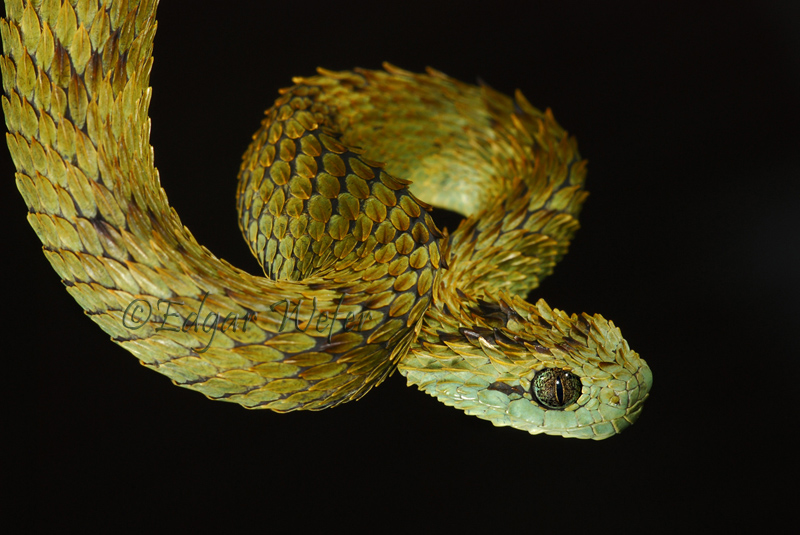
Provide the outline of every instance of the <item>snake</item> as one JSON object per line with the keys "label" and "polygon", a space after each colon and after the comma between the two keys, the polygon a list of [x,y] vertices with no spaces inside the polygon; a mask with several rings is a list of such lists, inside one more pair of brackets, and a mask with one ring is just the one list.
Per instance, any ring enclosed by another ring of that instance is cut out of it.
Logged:
{"label": "snake", "polygon": [[[311,77],[296,77],[269,108],[242,159],[237,190],[238,225],[264,273],[253,275],[219,258],[198,243],[170,205],[155,165],[148,114],[157,0],[6,0],[2,24],[2,103],[16,184],[27,206],[27,220],[42,243],[44,255],[87,316],[145,366],[209,398],[272,411],[321,410],[359,399],[396,370],[414,387],[469,415],[536,434],[600,440],[619,433],[638,419],[653,383],[650,368],[621,335],[619,328],[599,314],[569,314],[527,297],[563,256],[578,227],[578,215],[585,200],[586,165],[575,143],[549,111],[536,110],[518,90],[511,98],[484,84],[467,85],[432,69],[419,75],[385,63],[382,70],[319,71]],[[465,216],[453,233],[438,228],[431,215],[437,206]]]}

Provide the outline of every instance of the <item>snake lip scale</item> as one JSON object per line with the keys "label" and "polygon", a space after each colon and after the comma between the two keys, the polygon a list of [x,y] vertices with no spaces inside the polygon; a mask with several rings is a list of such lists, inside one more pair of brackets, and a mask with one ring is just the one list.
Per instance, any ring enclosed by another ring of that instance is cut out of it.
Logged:
{"label": "snake lip scale", "polygon": [[[619,329],[600,315],[567,314],[544,303],[524,300],[563,256],[578,226],[577,218],[585,198],[585,165],[574,142],[547,111],[535,109],[518,90],[512,99],[487,87],[464,84],[432,69],[418,75],[385,63],[384,70],[319,71],[316,76],[295,78],[267,112],[242,160],[237,191],[239,227],[265,274],[257,277],[231,265],[200,246],[169,204],[154,163],[148,114],[157,1],[81,0],[5,1],[6,15],[1,25],[4,53],[1,62],[8,147],[16,167],[16,184],[28,208],[27,219],[42,242],[45,256],[88,316],[144,365],[210,398],[278,412],[325,409],[361,397],[397,369],[412,384],[443,402],[498,425],[566,437],[602,439],[618,433],[637,420],[652,384],[651,370],[623,338]],[[430,215],[433,206],[463,213],[465,218],[452,234],[438,230]]]}

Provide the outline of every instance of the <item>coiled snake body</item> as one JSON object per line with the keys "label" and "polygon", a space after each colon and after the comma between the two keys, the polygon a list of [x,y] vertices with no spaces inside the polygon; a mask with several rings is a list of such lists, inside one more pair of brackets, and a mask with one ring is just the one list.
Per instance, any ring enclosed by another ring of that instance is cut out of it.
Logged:
{"label": "coiled snake body", "polygon": [[[74,298],[97,324],[145,365],[211,398],[278,411],[327,408],[360,397],[398,368],[410,383],[466,413],[535,433],[601,439],[621,431],[638,417],[653,379],[647,366],[622,338],[618,329],[599,315],[566,315],[541,301],[531,305],[522,298],[553,270],[578,226],[576,217],[584,200],[584,165],[573,142],[548,113],[536,110],[518,93],[513,100],[486,87],[468,86],[432,70],[421,76],[386,65],[386,71],[327,72],[293,81],[268,112],[241,164],[238,193],[239,224],[266,277],[253,276],[230,265],[199,245],[169,205],[153,162],[148,115],[156,1],[7,1],[2,33],[3,108],[18,187],[29,209],[28,220],[44,245],[44,253]],[[451,236],[441,234],[418,197],[468,216]]]}

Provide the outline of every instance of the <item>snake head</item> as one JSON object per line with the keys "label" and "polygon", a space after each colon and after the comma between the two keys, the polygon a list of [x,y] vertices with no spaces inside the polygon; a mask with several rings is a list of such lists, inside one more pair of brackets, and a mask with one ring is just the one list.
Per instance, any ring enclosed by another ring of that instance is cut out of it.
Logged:
{"label": "snake head", "polygon": [[622,337],[619,329],[599,315],[577,314],[570,316],[559,310],[552,309],[542,300],[532,305],[518,297],[504,294],[495,302],[475,301],[455,314],[452,309],[433,307],[425,319],[419,341],[398,368],[409,381],[446,404],[492,422],[495,426],[510,426],[530,432],[598,440],[617,434],[637,420],[652,384],[652,373],[647,365]]}

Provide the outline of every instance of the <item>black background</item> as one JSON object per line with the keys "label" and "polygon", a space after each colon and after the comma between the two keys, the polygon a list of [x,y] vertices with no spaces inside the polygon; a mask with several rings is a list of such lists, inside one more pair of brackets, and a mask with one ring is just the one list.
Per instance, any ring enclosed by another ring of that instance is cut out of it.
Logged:
{"label": "black background", "polygon": [[529,435],[462,415],[412,388],[397,374],[361,401],[318,413],[274,414],[206,400],[145,369],[82,314],[43,257],[11,178],[14,169],[3,152],[4,326],[9,443],[21,446],[36,508],[31,518],[61,525],[162,525],[170,520],[186,528],[254,522],[261,531],[395,526],[427,531],[543,529],[550,521],[560,530],[706,527],[756,514],[767,520],[784,511],[792,494],[779,488],[791,477],[783,456],[797,443],[791,434],[796,424],[789,394],[795,392],[800,258],[800,105],[800,12],[795,3],[724,2],[492,2],[451,4],[341,2],[197,3],[165,1],[160,8],[155,50],[152,142],[163,185],[186,226],[217,255],[256,274],[259,270],[238,233],[234,197],[239,159],[266,108],[295,75],[312,75],[315,69],[380,68],[382,60],[416,72],[431,66],[467,82],[479,78],[506,94],[519,87],[536,107],[553,109],[557,120],[578,139],[582,155],[589,159],[589,198],[582,215],[582,228],[564,262],[534,295],[565,311],[601,313],[619,325],[628,341],[650,364],[656,381],[640,421],[622,435],[599,443]]}

